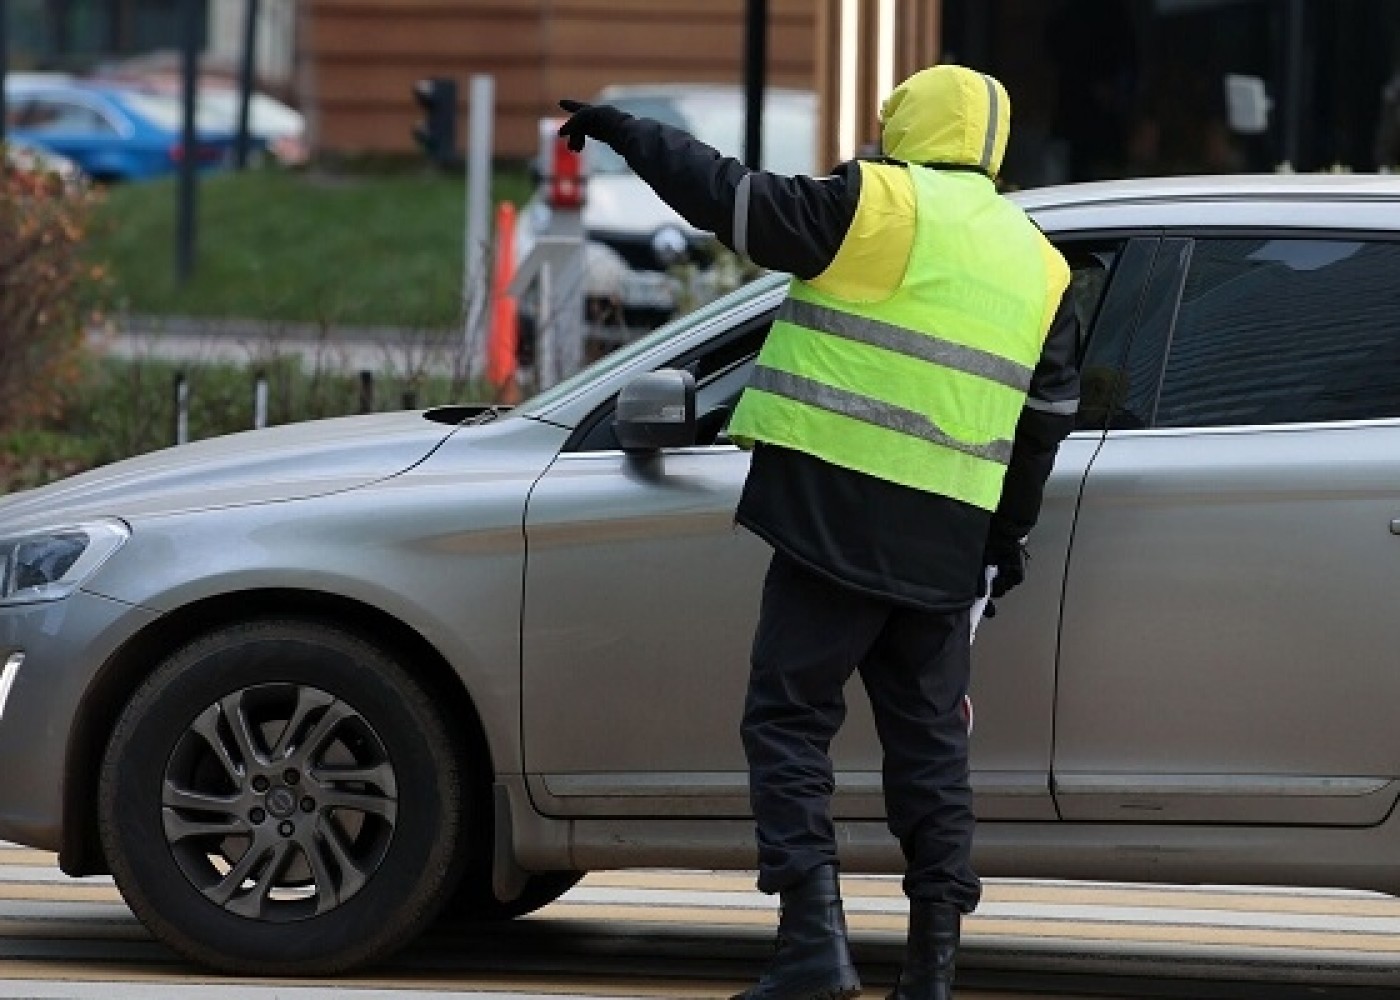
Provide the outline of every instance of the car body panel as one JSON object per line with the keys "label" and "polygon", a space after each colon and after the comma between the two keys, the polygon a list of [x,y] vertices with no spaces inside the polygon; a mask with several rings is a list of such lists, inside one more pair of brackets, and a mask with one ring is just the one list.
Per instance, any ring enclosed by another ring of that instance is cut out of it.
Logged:
{"label": "car body panel", "polygon": [[[556,815],[749,815],[746,768],[739,740],[716,739],[717,732],[737,734],[762,577],[771,550],[732,521],[749,456],[728,445],[636,458],[616,451],[562,456],[534,488],[529,507],[530,570],[526,583],[522,687],[527,771],[543,776],[535,790],[539,807]],[[1047,495],[1035,546],[1036,573],[1012,605],[980,635],[972,699],[979,708],[972,766],[979,815],[988,819],[1054,819],[1049,783],[1060,589],[1079,488],[1099,435],[1081,434],[1065,444]],[[849,715],[831,750],[837,773],[836,815],[855,818],[881,817],[881,752],[865,693],[854,683],[848,687]]]}
{"label": "car body panel", "polygon": [[1110,432],[1089,479],[1066,592],[1055,758],[1057,797],[1065,818],[1194,821],[1376,823],[1391,811],[1400,777],[1400,732],[1392,710],[1400,701],[1400,672],[1377,669],[1400,649],[1400,616],[1377,612],[1373,598],[1393,589],[1400,545],[1388,527],[1400,512],[1395,456],[1400,453],[1400,421],[1378,424]]}
{"label": "car body panel", "polygon": [[[487,732],[494,767],[506,772],[519,771],[519,619],[525,552],[522,517],[527,492],[562,445],[566,432],[549,424],[521,418],[459,429],[431,458],[410,471],[365,486],[281,503],[230,507],[218,512],[219,543],[206,544],[209,516],[201,511],[126,516],[133,533],[117,560],[110,561],[85,585],[89,591],[166,614],[206,601],[271,590],[333,595],[387,614],[413,630],[453,667],[479,710],[493,721]],[[0,802],[0,832],[3,836],[4,803]]]}
{"label": "car body panel", "polygon": [[69,732],[67,723],[76,716],[81,699],[92,684],[95,668],[159,617],[155,612],[81,590],[65,600],[0,609],[0,663],[17,651],[26,657],[15,674],[0,717],[0,759],[9,763],[0,770],[0,838],[48,850],[58,850],[61,841]]}
{"label": "car body panel", "polygon": [[0,520],[9,528],[41,527],[52,522],[60,511],[62,520],[116,515],[126,517],[280,501],[349,489],[399,473],[422,460],[452,434],[453,428],[412,413],[393,413],[307,422],[218,437],[153,452],[65,479],[40,491],[30,491],[0,499]]}

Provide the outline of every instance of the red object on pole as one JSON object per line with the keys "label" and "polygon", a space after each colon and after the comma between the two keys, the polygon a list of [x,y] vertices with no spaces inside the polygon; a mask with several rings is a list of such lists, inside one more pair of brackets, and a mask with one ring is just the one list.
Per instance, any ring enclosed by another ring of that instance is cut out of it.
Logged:
{"label": "red object on pole", "polygon": [[585,198],[582,158],[582,154],[569,148],[567,139],[555,135],[552,145],[550,171],[548,180],[547,202],[552,209],[567,211],[580,211]]}
{"label": "red object on pole", "polygon": [[520,392],[516,377],[518,340],[517,303],[508,291],[515,267],[514,239],[515,231],[515,205],[510,202],[501,202],[497,208],[494,270],[492,290],[492,306],[487,355],[487,378],[494,388],[498,402],[513,404],[520,401]]}

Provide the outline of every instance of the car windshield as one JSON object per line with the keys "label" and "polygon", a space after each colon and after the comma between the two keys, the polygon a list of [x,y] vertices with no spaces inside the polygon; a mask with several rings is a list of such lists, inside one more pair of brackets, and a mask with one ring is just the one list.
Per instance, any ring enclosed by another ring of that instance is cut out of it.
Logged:
{"label": "car windshield", "polygon": [[[610,103],[631,114],[651,118],[685,130],[727,156],[742,157],[745,109],[741,100],[711,95],[687,98],[662,95],[622,97]],[[770,100],[765,105],[763,137],[763,165],[765,169],[785,175],[811,175],[815,169],[816,149],[816,117],[813,105],[801,100]],[[621,174],[630,170],[623,158],[603,143],[588,143],[587,150],[589,172],[597,174]]]}

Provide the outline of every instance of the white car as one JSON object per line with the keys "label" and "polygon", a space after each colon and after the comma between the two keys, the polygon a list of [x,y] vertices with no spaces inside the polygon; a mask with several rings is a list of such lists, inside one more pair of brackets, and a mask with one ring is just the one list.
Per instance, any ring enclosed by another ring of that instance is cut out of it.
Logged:
{"label": "white car", "polygon": [[[309,158],[309,147],[306,140],[306,122],[302,113],[265,94],[255,92],[250,96],[249,113],[249,133],[266,142],[268,149],[278,162],[286,166],[297,166],[305,164]],[[228,122],[229,128],[236,128],[239,114],[239,94],[237,89],[204,88],[199,95],[200,107]]]}

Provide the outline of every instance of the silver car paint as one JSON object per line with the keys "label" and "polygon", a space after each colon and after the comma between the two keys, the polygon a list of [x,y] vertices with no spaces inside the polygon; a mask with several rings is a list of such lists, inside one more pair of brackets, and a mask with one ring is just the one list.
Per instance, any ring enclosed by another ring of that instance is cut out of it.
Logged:
{"label": "silver car paint", "polygon": [[[0,499],[0,524],[7,531],[51,524],[58,513],[66,521],[95,516],[130,516],[280,501],[341,491],[396,474],[418,462],[454,431],[411,412],[379,415],[314,421],[225,436],[158,451],[84,473],[43,488]],[[307,462],[308,452],[316,455],[316,462]]]}
{"label": "silver car paint", "polygon": [[[110,598],[72,597],[62,613],[0,609],[0,646],[38,651],[49,627],[129,604],[130,612],[71,631],[58,694],[37,694],[45,675],[27,663],[10,701],[16,718],[45,713],[12,736],[10,710],[0,725],[0,747],[23,747],[39,778],[0,773],[0,836],[52,846],[59,798],[34,792],[35,782],[62,783],[54,769],[77,692],[119,642],[162,612],[254,587],[326,588],[383,609],[418,630],[461,675],[485,721],[515,861],[532,868],[657,864],[752,865],[752,832],[744,806],[735,729],[747,634],[764,550],[728,524],[745,457],[728,446],[680,450],[645,463],[613,453],[556,455],[569,433],[631,377],[776,304],[782,281],[768,279],[724,317],[712,310],[624,356],[622,362],[493,424],[454,432],[410,414],[365,437],[363,455],[346,439],[325,472],[316,426],[269,466],[255,434],[221,465],[214,514],[180,448],[155,461],[174,487],[170,500],[141,481],[138,462],[0,503],[0,531],[100,513],[128,518],[134,537],[87,585]],[[975,670],[979,859],[985,873],[1143,879],[1263,881],[1400,889],[1400,813],[1393,809],[1400,751],[1384,717],[1396,694],[1388,597],[1396,421],[1351,426],[1079,434],[1065,444],[1036,534],[1031,578],[979,636]],[[1400,231],[1400,191],[1385,179],[1288,177],[1092,185],[1023,195],[1051,234],[1245,227]],[[837,745],[844,859],[851,869],[896,870],[899,852],[879,823],[871,727],[853,689],[853,720]],[[1230,561],[1230,532],[1244,532],[1255,555]],[[1286,545],[1301,545],[1294,558],[1313,573],[1289,572]]]}
{"label": "silver car paint", "polygon": [[[644,460],[609,452],[561,456],[533,490],[527,522],[531,571],[527,578],[522,685],[527,771],[541,776],[534,788],[539,807],[554,815],[748,815],[746,771],[737,735],[758,597],[769,548],[733,524],[733,513],[749,457],[731,445],[675,451]],[[980,636],[973,699],[979,710],[973,763],[979,815],[986,819],[1054,819],[1050,790],[1056,623],[1075,500],[1098,436],[1086,433],[1066,442],[1050,486],[1035,543],[1035,574],[999,619]],[[881,751],[863,692],[853,683],[848,690],[851,716],[832,747],[838,773],[837,814],[854,818],[883,816],[880,788]],[[598,692],[633,692],[629,697],[599,696]]]}
{"label": "silver car paint", "polygon": [[26,658],[16,674],[0,726],[0,838],[51,850],[60,847],[69,725],[92,681],[95,668],[158,618],[156,613],[121,602],[80,591],[65,600],[0,610],[0,651],[24,650]]}
{"label": "silver car paint", "polygon": [[[201,511],[127,517],[133,533],[125,548],[87,583],[87,590],[164,614],[204,600],[273,589],[335,594],[387,613],[412,628],[453,666],[482,715],[492,720],[487,732],[493,767],[506,772],[519,771],[519,628],[525,550],[522,517],[527,492],[564,441],[564,430],[538,420],[509,419],[456,431],[428,460],[406,473],[362,488],[279,504],[245,506],[221,510],[213,520]],[[0,836],[4,836],[4,792],[0,788]]]}

